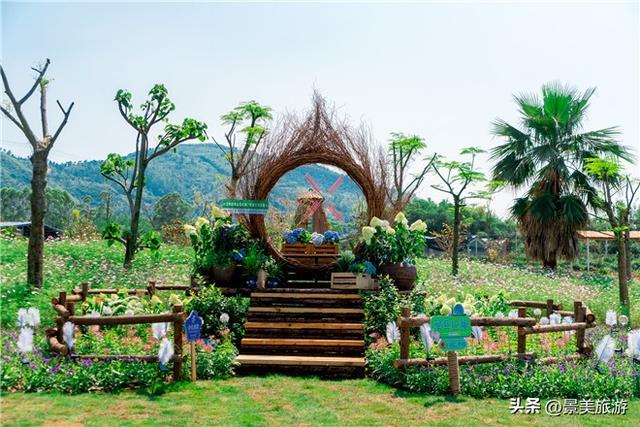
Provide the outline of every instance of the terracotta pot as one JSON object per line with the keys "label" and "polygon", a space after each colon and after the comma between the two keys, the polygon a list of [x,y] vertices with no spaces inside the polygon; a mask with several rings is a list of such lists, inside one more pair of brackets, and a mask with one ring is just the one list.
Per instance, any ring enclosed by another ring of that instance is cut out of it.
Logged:
{"label": "terracotta pot", "polygon": [[417,279],[417,271],[415,265],[408,265],[400,263],[391,263],[383,265],[380,269],[380,275],[388,275],[393,280],[396,287],[401,291],[408,291],[412,290]]}
{"label": "terracotta pot", "polygon": [[212,270],[212,276],[213,280],[217,286],[222,287],[232,287],[235,270],[234,266],[226,268],[222,269],[223,268],[214,267]]}

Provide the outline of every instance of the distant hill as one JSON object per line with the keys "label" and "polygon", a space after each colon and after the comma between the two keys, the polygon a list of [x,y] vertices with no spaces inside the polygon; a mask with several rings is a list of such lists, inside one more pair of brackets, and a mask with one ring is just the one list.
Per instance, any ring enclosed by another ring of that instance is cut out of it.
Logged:
{"label": "distant hill", "polygon": [[[212,144],[182,144],[176,151],[165,154],[152,162],[147,173],[147,187],[144,195],[146,204],[152,204],[164,195],[174,191],[180,193],[185,200],[192,201],[195,193],[200,191],[207,199],[216,200],[223,198],[224,182],[229,173],[229,168],[218,148]],[[93,205],[99,203],[99,194],[111,186],[114,196],[118,195],[122,207],[126,199],[119,196],[118,188],[104,179],[99,172],[100,160],[59,163],[51,163],[48,178],[48,186],[66,190],[77,200],[81,201],[87,196],[91,197]],[[290,206],[298,194],[308,189],[309,185],[304,178],[305,173],[310,174],[325,192],[341,174],[336,171],[321,165],[308,165],[296,169],[286,174],[273,189],[269,199],[271,205],[280,209],[284,206]],[[17,157],[6,151],[0,151],[0,187],[19,188],[30,185],[31,175],[31,165],[28,159]],[[345,176],[344,183],[330,200],[348,220],[351,214],[354,203],[362,195],[359,188],[349,177]]]}

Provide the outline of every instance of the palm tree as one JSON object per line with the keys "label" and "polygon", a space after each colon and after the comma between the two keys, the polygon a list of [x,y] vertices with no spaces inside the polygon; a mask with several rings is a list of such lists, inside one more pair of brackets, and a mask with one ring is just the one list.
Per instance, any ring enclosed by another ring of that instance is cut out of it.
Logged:
{"label": "palm tree", "polygon": [[558,257],[573,259],[577,254],[577,240],[575,232],[588,224],[587,207],[595,201],[596,191],[590,184],[589,177],[583,170],[584,160],[599,155],[609,155],[629,159],[629,152],[615,140],[619,132],[616,126],[584,133],[582,126],[590,100],[596,89],[592,88],[582,93],[573,88],[557,83],[550,83],[542,87],[542,100],[536,94],[513,96],[521,114],[521,126],[514,126],[501,119],[493,121],[493,134],[506,139],[506,143],[493,148],[491,156],[494,161],[493,178],[515,189],[529,188],[524,196],[514,200],[511,210],[525,239],[525,246],[528,256],[542,261],[544,267],[555,269]]}

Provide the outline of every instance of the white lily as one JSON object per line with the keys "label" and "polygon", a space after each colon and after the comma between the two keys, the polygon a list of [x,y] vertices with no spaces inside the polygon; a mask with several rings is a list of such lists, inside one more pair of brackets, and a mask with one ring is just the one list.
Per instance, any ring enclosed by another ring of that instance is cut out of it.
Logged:
{"label": "white lily", "polygon": [[173,344],[166,338],[162,338],[162,340],[159,347],[159,351],[158,355],[159,361],[162,365],[166,365],[170,361],[174,354]]}
{"label": "white lily", "polygon": [[390,345],[391,344],[400,340],[400,331],[395,321],[387,324],[386,331],[386,335],[387,341]]}
{"label": "white lily", "polygon": [[73,323],[69,322],[65,322],[62,329],[63,334],[63,338],[69,349],[71,349],[74,347],[75,339],[74,335],[75,333],[75,326]]}

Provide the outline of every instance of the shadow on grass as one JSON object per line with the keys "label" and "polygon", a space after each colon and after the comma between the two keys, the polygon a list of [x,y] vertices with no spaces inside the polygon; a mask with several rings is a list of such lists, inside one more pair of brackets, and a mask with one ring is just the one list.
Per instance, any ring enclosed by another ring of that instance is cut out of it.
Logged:
{"label": "shadow on grass", "polygon": [[446,395],[442,396],[411,392],[403,390],[396,390],[393,395],[396,397],[413,400],[424,400],[423,405],[427,408],[435,407],[443,405],[452,404],[462,404],[466,403],[468,399],[461,396]]}

